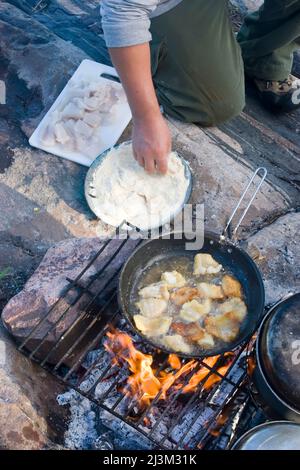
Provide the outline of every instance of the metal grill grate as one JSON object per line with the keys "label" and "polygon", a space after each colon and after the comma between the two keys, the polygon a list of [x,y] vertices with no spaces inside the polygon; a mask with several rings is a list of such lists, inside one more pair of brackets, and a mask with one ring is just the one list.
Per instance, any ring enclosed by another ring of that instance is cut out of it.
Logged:
{"label": "metal grill grate", "polygon": [[[234,359],[224,376],[217,369],[226,362],[226,355],[221,356],[212,368],[203,359],[184,379],[184,385],[187,384],[192,375],[202,367],[207,367],[208,373],[192,394],[183,394],[182,389],[172,390],[166,400],[160,400],[160,391],[150,405],[141,411],[137,405],[136,397],[129,398],[124,392],[129,369],[113,363],[109,354],[103,346],[106,334],[112,326],[130,334],[137,348],[144,352],[153,354],[156,374],[168,369],[167,356],[159,351],[151,349],[142,342],[131,329],[122,316],[117,303],[117,281],[123,263],[136,246],[143,241],[128,238],[121,240],[107,240],[75,279],[66,279],[69,283],[63,294],[52,306],[45,317],[39,321],[19,346],[19,350],[53,374],[60,380],[86,397],[145,436],[156,448],[171,449],[226,448],[236,435],[241,416],[249,415],[243,425],[241,432],[246,430],[256,410],[249,402],[249,396],[245,390],[246,370],[245,366],[246,344],[234,352]],[[219,375],[221,380],[206,391],[203,385],[213,374]]]}

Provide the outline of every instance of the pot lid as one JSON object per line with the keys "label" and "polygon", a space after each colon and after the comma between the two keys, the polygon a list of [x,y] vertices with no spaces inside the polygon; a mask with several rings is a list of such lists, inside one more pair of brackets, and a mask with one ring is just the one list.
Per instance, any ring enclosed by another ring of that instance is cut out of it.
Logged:
{"label": "pot lid", "polygon": [[282,421],[276,421],[274,422],[270,422],[257,426],[246,433],[237,441],[233,447],[234,450],[300,450],[300,424],[293,423]]}
{"label": "pot lid", "polygon": [[273,390],[283,401],[298,411],[300,411],[300,293],[288,298],[276,305],[269,313],[263,322],[259,333],[257,345],[258,349],[258,359],[266,379]]}

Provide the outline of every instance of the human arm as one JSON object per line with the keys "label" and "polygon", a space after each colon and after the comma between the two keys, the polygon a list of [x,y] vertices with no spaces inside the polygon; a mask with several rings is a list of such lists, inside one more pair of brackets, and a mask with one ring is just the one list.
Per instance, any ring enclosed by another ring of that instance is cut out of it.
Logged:
{"label": "human arm", "polygon": [[126,93],[133,117],[133,132],[132,136],[134,153],[137,160],[150,172],[154,171],[156,165],[159,171],[165,172],[167,168],[167,157],[171,149],[171,142],[170,133],[166,121],[162,116],[156,96],[151,73],[151,62],[149,41],[151,40],[150,27],[150,16],[157,6],[159,0],[101,0],[102,23],[105,39],[114,65],[117,70]]}
{"label": "human arm", "polygon": [[150,50],[149,43],[145,43],[133,46],[114,48],[110,48],[109,51],[114,65],[117,70],[126,93],[132,113],[133,121],[133,131],[132,138],[134,155],[140,164],[150,173],[154,172],[156,168],[164,174],[167,170],[167,159],[171,149],[171,141],[170,132],[166,121],[162,115],[160,109],[155,92],[151,74]]}

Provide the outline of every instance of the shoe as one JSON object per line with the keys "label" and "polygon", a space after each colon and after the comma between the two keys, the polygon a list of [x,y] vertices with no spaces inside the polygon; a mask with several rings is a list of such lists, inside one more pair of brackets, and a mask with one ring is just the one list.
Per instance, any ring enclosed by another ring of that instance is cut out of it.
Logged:
{"label": "shoe", "polygon": [[300,79],[290,74],[287,79],[280,81],[268,81],[254,78],[253,80],[259,95],[259,97],[264,106],[274,111],[283,112],[290,112],[300,107]]}

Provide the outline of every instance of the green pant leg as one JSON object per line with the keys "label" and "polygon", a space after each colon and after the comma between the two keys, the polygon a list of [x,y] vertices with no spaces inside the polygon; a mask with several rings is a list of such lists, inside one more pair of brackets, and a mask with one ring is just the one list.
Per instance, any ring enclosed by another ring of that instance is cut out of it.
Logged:
{"label": "green pant leg", "polygon": [[243,65],[240,48],[233,33],[229,16],[227,0],[184,0],[179,5],[170,11],[152,20],[151,25],[152,40],[151,44],[153,78],[158,98],[167,113],[172,116],[187,122],[196,122],[206,126],[217,124],[239,113],[244,108],[244,76]]}
{"label": "green pant leg", "polygon": [[246,73],[251,76],[262,79],[271,80],[284,80],[292,70],[293,52],[300,47],[300,0],[265,0],[264,3],[258,11],[248,15],[245,19],[237,38],[240,44],[242,51]]}

